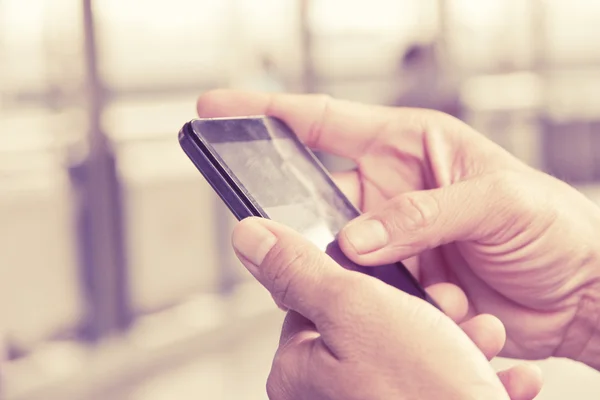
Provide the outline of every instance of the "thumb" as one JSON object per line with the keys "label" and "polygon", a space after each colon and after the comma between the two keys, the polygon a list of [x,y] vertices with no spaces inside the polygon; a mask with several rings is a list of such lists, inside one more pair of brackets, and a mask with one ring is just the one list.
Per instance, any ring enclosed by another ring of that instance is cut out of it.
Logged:
{"label": "thumb", "polygon": [[339,234],[339,243],[346,256],[356,263],[367,266],[378,265],[408,258],[419,254],[425,250],[456,241],[492,241],[505,234],[529,223],[535,208],[535,201],[519,192],[519,185],[508,176],[490,175],[477,177],[437,189],[404,193],[390,200],[379,210],[364,214],[348,224]]}
{"label": "thumb", "polygon": [[278,305],[297,312],[314,323],[319,332],[324,325],[331,326],[346,321],[340,314],[340,311],[351,302],[351,297],[362,284],[365,279],[376,279],[365,275],[344,269],[326,254],[293,230],[267,219],[251,217],[239,222],[233,231],[232,243],[238,257],[250,272],[271,294]]}

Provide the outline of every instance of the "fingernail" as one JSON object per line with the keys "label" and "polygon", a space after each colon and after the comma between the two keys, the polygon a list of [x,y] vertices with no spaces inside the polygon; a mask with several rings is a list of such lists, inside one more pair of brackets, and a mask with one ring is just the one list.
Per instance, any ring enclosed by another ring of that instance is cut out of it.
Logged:
{"label": "fingernail", "polygon": [[235,230],[232,239],[233,246],[238,253],[254,266],[245,265],[251,270],[250,272],[254,274],[258,272],[257,267],[261,265],[265,257],[277,241],[276,236],[258,222],[249,222]]}
{"label": "fingernail", "polygon": [[385,246],[388,241],[388,235],[382,223],[376,220],[364,220],[366,221],[355,222],[348,225],[344,232],[347,240],[352,246],[358,254],[364,254],[372,252]]}

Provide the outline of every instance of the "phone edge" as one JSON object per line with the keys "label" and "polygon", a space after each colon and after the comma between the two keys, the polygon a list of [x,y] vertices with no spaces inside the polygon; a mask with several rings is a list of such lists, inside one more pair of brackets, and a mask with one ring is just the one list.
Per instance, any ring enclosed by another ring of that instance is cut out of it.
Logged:
{"label": "phone edge", "polygon": [[[240,191],[232,187],[232,182],[228,182],[224,175],[226,175],[225,171],[219,171],[215,164],[206,154],[210,151],[201,141],[197,140],[190,121],[183,126],[179,133],[178,138],[181,147],[188,157],[221,199],[227,206],[237,219],[240,220],[250,217],[267,217],[262,210],[254,206],[252,201]],[[245,202],[241,196],[245,197]]]}

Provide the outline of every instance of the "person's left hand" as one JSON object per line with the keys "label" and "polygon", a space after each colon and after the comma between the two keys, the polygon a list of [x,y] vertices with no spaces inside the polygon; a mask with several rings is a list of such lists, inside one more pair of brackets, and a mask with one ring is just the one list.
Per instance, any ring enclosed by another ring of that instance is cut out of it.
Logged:
{"label": "person's left hand", "polygon": [[[268,290],[279,305],[289,309],[267,386],[270,400],[399,399],[441,399],[532,400],[539,392],[542,386],[540,373],[535,368],[524,365],[496,374],[486,359],[494,357],[504,345],[505,336],[501,322],[491,315],[480,315],[464,322],[467,311],[467,299],[456,294],[449,295],[454,301],[443,301],[446,315],[425,301],[402,292],[370,276],[344,269],[295,231],[267,219],[249,218],[239,223],[234,230],[232,241],[238,257],[259,282]],[[427,288],[434,299],[441,294],[447,296],[451,286],[444,283]]]}

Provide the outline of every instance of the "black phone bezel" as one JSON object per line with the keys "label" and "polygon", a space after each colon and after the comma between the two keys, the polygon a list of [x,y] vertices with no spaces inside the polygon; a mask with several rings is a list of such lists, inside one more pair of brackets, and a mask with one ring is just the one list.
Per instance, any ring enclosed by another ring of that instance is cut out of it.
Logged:
{"label": "black phone bezel", "polygon": [[200,172],[238,220],[254,216],[259,217],[268,218],[264,211],[252,198],[245,190],[242,185],[231,171],[226,166],[219,156],[212,151],[207,143],[198,135],[193,131],[192,120],[184,125],[179,134],[179,140],[181,147]]}

